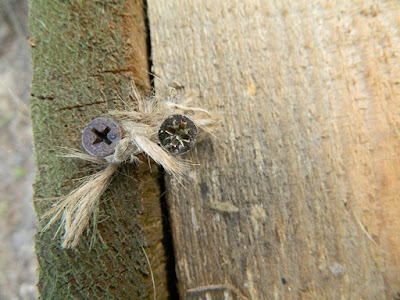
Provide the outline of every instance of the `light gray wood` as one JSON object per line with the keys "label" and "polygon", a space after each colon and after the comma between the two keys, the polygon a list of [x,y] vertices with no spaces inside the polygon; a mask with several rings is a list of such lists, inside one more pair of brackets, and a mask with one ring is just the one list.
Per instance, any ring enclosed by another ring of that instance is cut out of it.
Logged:
{"label": "light gray wood", "polygon": [[[182,297],[196,299],[220,299],[224,296],[238,299],[392,299],[400,289],[400,209],[398,196],[400,187],[399,90],[399,1],[279,1],[201,1],[152,1],[148,2],[151,33],[153,71],[167,83],[178,82],[198,94],[197,104],[222,116],[220,130],[216,133],[219,139],[210,139],[198,145],[191,156],[201,166],[194,166],[188,174],[189,183],[184,187],[172,179],[167,182],[168,194],[176,257],[178,285]],[[169,91],[160,81],[156,81],[156,93],[168,97]]]}

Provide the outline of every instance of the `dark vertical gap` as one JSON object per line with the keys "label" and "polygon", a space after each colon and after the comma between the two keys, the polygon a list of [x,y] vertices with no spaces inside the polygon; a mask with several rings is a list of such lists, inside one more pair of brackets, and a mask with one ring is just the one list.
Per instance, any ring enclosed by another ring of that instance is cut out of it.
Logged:
{"label": "dark vertical gap", "polygon": [[163,237],[162,242],[166,253],[167,261],[166,259],[167,277],[167,284],[169,291],[170,295],[170,299],[179,299],[179,295],[177,287],[177,278],[175,266],[175,255],[173,242],[172,237],[170,217],[169,212],[169,208],[166,199],[166,194],[165,173],[164,169],[160,165],[159,170],[159,184],[161,192],[160,197],[161,209],[162,213]]}
{"label": "dark vertical gap", "polygon": [[[179,299],[179,295],[177,287],[177,277],[175,269],[175,255],[173,242],[172,237],[169,209],[166,199],[166,194],[165,173],[164,169],[160,165],[159,170],[159,174],[158,181],[160,188],[160,201],[162,217],[163,235],[162,243],[164,247],[165,251],[166,261],[167,281],[167,285],[169,292],[169,297],[174,300]],[[151,87],[154,91],[154,76],[152,72],[152,68],[153,64],[152,59],[151,36],[150,31],[150,27],[148,15],[148,4],[147,0],[143,0],[145,15],[145,23],[147,38],[146,37],[147,46],[147,50],[148,64],[150,72],[149,74]]]}
{"label": "dark vertical gap", "polygon": [[153,66],[152,59],[152,54],[151,39],[151,35],[149,19],[148,12],[148,2],[147,0],[143,0],[145,21],[146,34],[147,54],[148,63],[149,71],[149,76],[151,88],[154,90],[154,77],[152,67]]}

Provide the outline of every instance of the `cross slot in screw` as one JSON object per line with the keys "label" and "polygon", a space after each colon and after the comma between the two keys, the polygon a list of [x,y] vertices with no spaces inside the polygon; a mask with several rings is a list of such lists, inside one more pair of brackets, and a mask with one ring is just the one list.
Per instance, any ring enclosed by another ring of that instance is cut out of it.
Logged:
{"label": "cross slot in screw", "polygon": [[103,157],[108,156],[113,154],[116,146],[121,139],[122,133],[120,128],[113,120],[106,118],[96,118],[89,123],[84,129],[82,135],[82,144],[84,148],[90,155],[98,157]]}
{"label": "cross slot in screw", "polygon": [[92,132],[96,135],[96,139],[93,144],[97,144],[103,142],[104,142],[109,145],[111,145],[112,141],[109,140],[107,136],[111,129],[108,127],[107,127],[103,130],[105,131],[98,131],[97,129],[93,128],[92,127]]}

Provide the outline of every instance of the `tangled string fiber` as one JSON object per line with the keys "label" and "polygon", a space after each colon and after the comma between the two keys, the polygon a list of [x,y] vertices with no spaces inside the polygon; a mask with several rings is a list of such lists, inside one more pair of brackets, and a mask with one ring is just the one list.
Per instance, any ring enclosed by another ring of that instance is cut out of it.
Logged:
{"label": "tangled string fiber", "polygon": [[180,104],[175,103],[176,97],[172,97],[166,101],[159,100],[153,95],[149,97],[142,97],[133,85],[130,97],[135,106],[129,107],[122,111],[110,111],[109,113],[121,127],[124,133],[123,137],[117,145],[114,154],[103,158],[95,157],[73,149],[63,157],[76,158],[93,163],[103,168],[96,173],[81,179],[81,184],[75,189],[52,206],[43,216],[43,220],[49,220],[42,230],[44,231],[61,219],[57,233],[62,230],[62,248],[75,248],[78,244],[82,235],[89,225],[91,220],[95,222],[101,196],[108,187],[114,174],[122,163],[140,163],[138,155],[143,153],[149,156],[167,172],[179,180],[186,169],[190,167],[190,161],[181,159],[160,147],[157,143],[158,136],[157,134],[161,124],[166,117],[175,114],[182,114],[188,116],[200,130],[199,139],[206,133],[211,133],[216,126],[218,120],[205,109],[189,106],[194,97],[188,97]]}

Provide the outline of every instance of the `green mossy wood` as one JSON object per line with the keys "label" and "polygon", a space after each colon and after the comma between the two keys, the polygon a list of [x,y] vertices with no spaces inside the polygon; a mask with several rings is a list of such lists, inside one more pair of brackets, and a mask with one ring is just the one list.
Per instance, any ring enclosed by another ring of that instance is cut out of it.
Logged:
{"label": "green mossy wood", "polygon": [[[130,101],[128,95],[132,80],[136,81],[141,89],[147,89],[149,84],[144,7],[141,1],[63,1],[31,0],[30,5],[30,23],[33,66],[32,101],[31,107],[37,168],[34,203],[39,222],[41,217],[58,197],[66,194],[76,187],[80,178],[91,173],[90,165],[77,160],[58,157],[62,150],[58,147],[80,148],[80,133],[87,123],[95,117],[105,116],[108,110],[121,107],[124,101]],[[166,298],[168,294],[166,286],[166,263],[164,247],[162,243],[163,233],[157,167],[150,173],[147,163],[138,168],[128,165],[119,171],[102,200],[97,234],[93,235],[93,230],[83,237],[76,251],[60,248],[60,234],[56,235],[57,225],[44,233],[39,230],[46,224],[41,221],[36,239],[36,249],[39,265],[39,276],[38,287],[41,299],[125,299],[152,298],[153,294],[150,270],[144,252],[149,256],[157,285],[157,293],[160,298]],[[98,238],[89,250],[93,237]]]}

